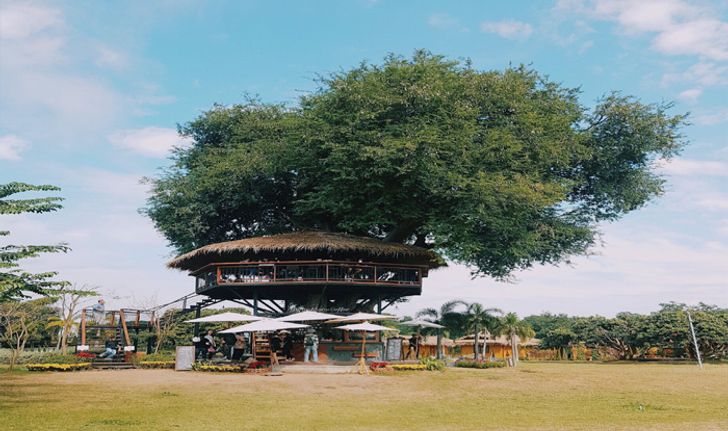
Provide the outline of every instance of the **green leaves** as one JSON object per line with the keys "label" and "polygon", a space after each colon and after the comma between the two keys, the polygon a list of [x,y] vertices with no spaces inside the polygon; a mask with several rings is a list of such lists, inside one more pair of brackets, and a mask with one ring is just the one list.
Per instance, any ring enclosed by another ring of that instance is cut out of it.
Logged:
{"label": "green leaves", "polygon": [[[69,248],[65,243],[56,245],[4,245],[0,247],[0,303],[19,300],[28,297],[28,294],[48,295],[68,285],[67,282],[53,280],[57,273],[53,272],[36,273],[36,274],[25,272],[19,268],[19,260],[37,257],[43,253],[67,252]],[[48,185],[37,186],[17,182],[0,185],[0,214],[41,213],[55,211],[61,208],[60,202],[62,198],[52,197],[25,199],[7,199],[7,197],[18,193],[33,191],[54,191],[61,190],[57,187]],[[0,236],[7,236],[9,231],[0,231]]]}
{"label": "green leaves", "polygon": [[523,66],[499,71],[477,71],[467,62],[453,61],[418,50],[411,59],[390,55],[379,65],[364,63],[352,69],[319,78],[319,90],[301,98],[297,108],[263,104],[255,100],[228,107],[218,105],[181,128],[182,134],[195,140],[194,146],[176,151],[173,166],[151,182],[153,191],[145,211],[180,253],[206,244],[252,236],[308,229],[331,230],[436,248],[447,259],[470,265],[474,275],[508,278],[513,272],[539,264],[558,264],[587,251],[594,244],[599,221],[616,220],[662,194],[663,180],[653,171],[654,160],[673,157],[685,144],[680,132],[686,116],[669,114],[670,104],[650,105],[615,93],[605,96],[591,111],[578,101],[579,89],[566,88]]}

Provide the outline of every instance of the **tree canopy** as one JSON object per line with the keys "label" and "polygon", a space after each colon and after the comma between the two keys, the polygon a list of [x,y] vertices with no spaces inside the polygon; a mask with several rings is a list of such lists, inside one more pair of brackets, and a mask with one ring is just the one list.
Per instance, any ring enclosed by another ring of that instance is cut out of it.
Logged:
{"label": "tree canopy", "polygon": [[578,101],[579,89],[568,88],[525,66],[482,72],[466,61],[457,61],[418,50],[411,59],[390,55],[380,64],[363,63],[352,69],[320,77],[318,90],[302,97],[295,108],[252,100],[230,106],[216,105],[179,129],[181,134],[193,140],[192,146],[175,150],[171,165],[151,181],[153,191],[144,210],[180,254],[207,244],[265,234],[311,229],[343,232],[434,248],[449,260],[468,264],[475,274],[506,278],[514,271],[538,264],[559,264],[574,255],[586,253],[596,240],[598,222],[615,220],[651,201],[663,192],[663,180],[654,170],[655,160],[672,158],[684,144],[680,131],[686,116],[669,114],[670,104],[648,104],[618,93],[607,94],[590,108]]}
{"label": "tree canopy", "polygon": [[[29,293],[44,295],[54,292],[68,285],[68,282],[52,280],[58,274],[55,272],[31,273],[21,270],[17,261],[25,259],[36,257],[43,253],[65,252],[69,249],[65,244],[51,245],[16,245],[8,244],[0,246],[0,302],[14,301],[28,297]],[[61,189],[50,185],[33,185],[22,183],[14,182],[0,185],[0,214],[42,213],[55,211],[61,208],[61,197],[47,197],[24,199],[9,199],[8,197],[18,193],[44,191],[56,191]],[[9,235],[9,232],[0,230],[0,237]]]}

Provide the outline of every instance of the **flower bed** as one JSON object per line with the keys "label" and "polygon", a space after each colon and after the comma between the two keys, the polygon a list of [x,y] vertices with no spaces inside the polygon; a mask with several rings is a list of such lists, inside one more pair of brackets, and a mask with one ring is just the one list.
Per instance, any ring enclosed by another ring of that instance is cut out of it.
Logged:
{"label": "flower bed", "polygon": [[176,366],[174,361],[141,361],[137,364],[139,368],[158,369],[172,369]]}
{"label": "flower bed", "polygon": [[486,369],[489,368],[501,368],[506,366],[505,362],[499,361],[496,362],[492,361],[483,361],[465,360],[461,360],[455,363],[455,367],[466,368]]}
{"label": "flower bed", "polygon": [[27,364],[25,365],[28,371],[58,371],[62,372],[71,371],[76,371],[90,369],[91,367],[91,363],[70,363],[66,364],[56,363],[45,363],[41,364]]}
{"label": "flower bed", "polygon": [[221,372],[240,373],[245,372],[246,368],[244,365],[223,365],[201,364],[197,364],[197,363],[193,365],[193,370],[197,371],[208,372]]}
{"label": "flower bed", "polygon": [[387,362],[382,361],[378,362],[371,362],[370,365],[370,369],[374,371],[382,370],[386,369],[389,365],[389,363]]}
{"label": "flower bed", "polygon": [[428,370],[426,366],[422,364],[391,364],[390,368],[397,371],[421,371]]}

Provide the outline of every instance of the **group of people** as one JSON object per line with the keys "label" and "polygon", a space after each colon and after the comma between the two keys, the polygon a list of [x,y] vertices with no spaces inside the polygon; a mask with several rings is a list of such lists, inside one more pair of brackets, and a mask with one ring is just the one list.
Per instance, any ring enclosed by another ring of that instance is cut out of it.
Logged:
{"label": "group of people", "polygon": [[204,336],[200,337],[194,337],[193,340],[195,347],[197,359],[205,359],[210,360],[218,353],[228,359],[239,360],[245,352],[246,346],[245,337],[241,334],[236,334],[233,340],[227,340],[224,338],[216,339],[213,330],[208,330]]}
{"label": "group of people", "polygon": [[[278,353],[281,353],[284,360],[294,360],[293,349],[293,338],[288,331],[282,330],[270,337],[271,365],[279,365]],[[318,352],[319,340],[318,336],[313,328],[308,328],[303,339],[304,353],[304,362],[309,362],[311,358],[314,362],[318,362]]]}

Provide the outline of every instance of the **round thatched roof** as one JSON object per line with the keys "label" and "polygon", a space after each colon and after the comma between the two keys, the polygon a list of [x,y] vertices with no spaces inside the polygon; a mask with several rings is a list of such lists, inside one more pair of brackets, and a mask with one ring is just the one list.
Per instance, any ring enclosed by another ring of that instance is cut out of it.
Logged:
{"label": "round thatched roof", "polygon": [[437,253],[424,248],[398,243],[388,243],[375,239],[336,233],[308,231],[250,238],[207,245],[179,256],[168,263],[168,267],[185,270],[196,270],[214,262],[235,262],[247,260],[255,261],[264,260],[311,260],[322,259],[345,260],[359,260],[410,265],[420,265],[432,268],[444,266],[444,262]]}

